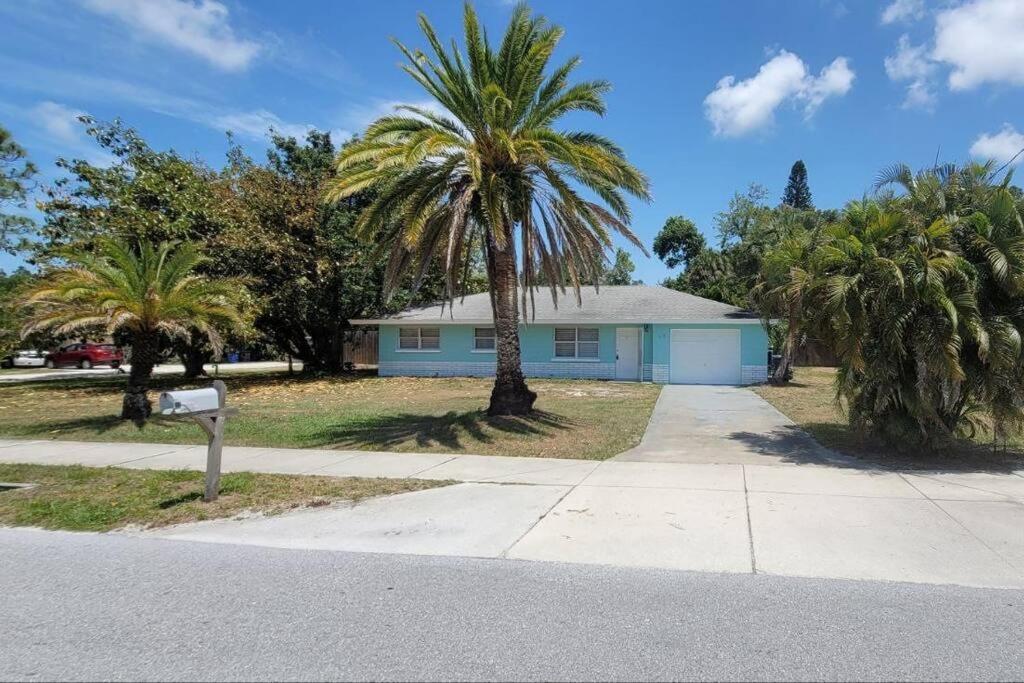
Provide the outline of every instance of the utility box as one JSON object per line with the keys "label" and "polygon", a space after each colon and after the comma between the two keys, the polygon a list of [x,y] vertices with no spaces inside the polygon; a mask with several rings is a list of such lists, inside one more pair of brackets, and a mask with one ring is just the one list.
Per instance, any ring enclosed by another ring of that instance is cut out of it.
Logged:
{"label": "utility box", "polygon": [[185,415],[207,411],[215,411],[222,407],[221,401],[217,390],[213,387],[199,389],[162,392],[159,397],[159,408],[162,415]]}

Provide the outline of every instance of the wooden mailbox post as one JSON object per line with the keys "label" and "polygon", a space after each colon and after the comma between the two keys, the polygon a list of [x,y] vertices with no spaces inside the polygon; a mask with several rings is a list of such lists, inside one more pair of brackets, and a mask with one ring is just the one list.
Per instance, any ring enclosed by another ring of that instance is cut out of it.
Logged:
{"label": "wooden mailbox post", "polygon": [[208,437],[208,445],[205,484],[204,501],[211,502],[217,499],[220,479],[223,441],[226,417],[238,414],[238,409],[226,407],[226,387],[223,381],[215,380],[212,385],[215,396],[208,395],[210,390],[197,390],[185,392],[165,392],[160,398],[162,414],[173,416],[190,417],[204,430]]}

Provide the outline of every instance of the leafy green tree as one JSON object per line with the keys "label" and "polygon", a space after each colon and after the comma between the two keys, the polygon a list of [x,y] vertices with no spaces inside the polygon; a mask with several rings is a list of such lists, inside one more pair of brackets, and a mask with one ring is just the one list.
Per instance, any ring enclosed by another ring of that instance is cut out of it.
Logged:
{"label": "leafy green tree", "polygon": [[22,267],[9,274],[0,271],[0,358],[23,346],[20,331],[23,323],[16,304],[20,289],[25,288],[32,279],[32,274],[26,269]]}
{"label": "leafy green tree", "polygon": [[81,159],[58,159],[57,165],[67,173],[47,190],[41,206],[45,219],[35,257],[44,262],[70,245],[87,249],[95,238],[116,237],[131,241],[158,242],[172,240],[184,240],[203,244],[224,229],[225,220],[210,185],[212,171],[193,160],[184,158],[174,151],[158,151],[151,148],[134,130],[117,120],[104,124],[84,115],[81,119],[88,135],[94,138],[99,147],[114,157],[115,163],[108,166],[98,166]]}
{"label": "leafy green tree", "polygon": [[615,252],[615,258],[611,268],[606,271],[600,278],[600,284],[613,286],[618,285],[624,285],[641,284],[640,282],[633,279],[633,273],[635,269],[635,265],[631,257],[625,250],[618,248]]}
{"label": "leafy green tree", "polygon": [[[138,133],[118,120],[107,124],[83,115],[80,120],[97,145],[116,160],[110,166],[98,166],[81,159],[59,159],[57,165],[68,174],[47,190],[42,206],[46,219],[40,232],[43,239],[35,245],[35,261],[45,263],[58,257],[67,247],[90,250],[97,239],[114,237],[127,243],[184,240],[197,243],[208,254],[215,240],[227,227],[227,219],[212,187],[214,172],[197,161],[184,158],[173,150],[159,151],[152,149]],[[185,377],[193,377],[205,373],[203,366],[213,356],[213,347],[196,329],[194,334],[174,339],[169,350],[177,354],[185,368]],[[206,274],[215,275],[222,270],[217,259],[209,259],[199,266]],[[235,330],[223,330],[236,342],[242,341]]]}
{"label": "leafy green tree", "polygon": [[[418,284],[405,272],[391,302],[386,304],[382,295],[387,261],[355,236],[356,218],[370,205],[371,194],[365,190],[328,205],[321,200],[333,176],[336,149],[328,133],[311,131],[304,142],[275,134],[265,165],[256,164],[237,147],[232,148],[229,162],[216,185],[221,204],[230,221],[211,246],[228,274],[248,277],[252,291],[262,305],[254,325],[281,350],[301,360],[308,370],[336,372],[344,368],[343,348],[350,319],[376,315],[411,303],[430,302],[442,299],[444,278],[438,267],[429,268]],[[479,282],[466,277],[471,291],[479,291]]]}
{"label": "leafy green tree", "polygon": [[656,256],[665,263],[668,268],[673,269],[681,265],[685,268],[702,252],[707,248],[706,240],[693,222],[683,216],[673,216],[668,218],[653,242],[653,250]]}
{"label": "leafy green tree", "polygon": [[233,279],[214,279],[196,273],[203,259],[194,244],[163,242],[156,246],[144,241],[135,250],[112,238],[97,238],[94,251],[66,250],[61,254],[63,265],[49,271],[26,291],[22,302],[29,312],[24,332],[51,330],[59,334],[100,329],[108,335],[127,335],[131,344],[131,365],[120,417],[142,425],[152,411],[147,392],[153,367],[158,359],[161,337],[189,338],[196,329],[217,349],[221,344],[220,329],[243,329],[245,322],[241,309],[245,296],[244,283]]}
{"label": "leafy green tree", "polygon": [[27,152],[15,142],[9,131],[0,125],[0,250],[12,253],[20,246],[16,240],[25,235],[34,225],[33,221],[26,216],[9,213],[11,208],[25,208],[32,178],[36,172],[35,166],[27,160]]}
{"label": "leafy green tree", "polygon": [[798,210],[809,210],[814,208],[805,165],[802,160],[797,160],[793,165],[782,198],[782,204]]}
{"label": "leafy green tree", "polygon": [[752,182],[745,192],[736,192],[730,199],[727,210],[717,213],[714,219],[719,248],[724,250],[731,244],[740,243],[757,238],[766,231],[766,227],[771,221],[773,211],[767,202],[768,190],[761,185]]}
{"label": "leafy green tree", "polygon": [[[648,199],[648,182],[612,141],[594,133],[555,130],[554,123],[570,112],[605,113],[602,96],[610,87],[605,81],[568,83],[578,57],[548,72],[546,67],[564,32],[518,4],[497,50],[488,41],[470,4],[464,11],[465,54],[454,44],[447,50],[425,17],[419,19],[432,55],[397,45],[407,59],[404,69],[439,104],[441,112],[410,106],[369,126],[362,139],[340,151],[337,164],[338,177],[327,196],[337,202],[372,188],[377,194],[359,220],[360,232],[390,249],[385,281],[388,294],[399,285],[403,272],[426,273],[436,254],[443,254],[447,297],[456,296],[469,254],[482,248],[488,276],[497,342],[497,371],[488,411],[492,415],[529,413],[536,398],[522,376],[518,327],[520,305],[524,310],[539,272],[545,273],[556,298],[563,263],[578,298],[580,284],[595,275],[616,231],[643,250],[628,226],[631,215],[624,194]],[[601,202],[588,200],[576,186],[599,198]]]}
{"label": "leafy green tree", "polygon": [[662,286],[732,305],[743,307],[748,305],[747,298],[748,290],[744,288],[737,277],[728,253],[708,248],[698,254],[684,272],[673,278],[668,278],[662,282]]}

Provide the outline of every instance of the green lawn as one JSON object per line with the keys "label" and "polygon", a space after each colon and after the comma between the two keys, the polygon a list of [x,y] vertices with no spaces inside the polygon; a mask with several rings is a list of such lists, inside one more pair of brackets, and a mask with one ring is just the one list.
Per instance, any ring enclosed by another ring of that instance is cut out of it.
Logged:
{"label": "green lawn", "polygon": [[246,510],[274,513],[299,507],[325,505],[337,501],[357,501],[365,498],[425,489],[452,483],[406,479],[344,478],[244,473],[230,473],[222,476],[218,501],[203,503],[204,473],[188,471],[165,471],[10,464],[0,464],[0,482],[33,483],[34,487],[0,490],[0,525],[25,526],[82,531],[105,531],[130,525],[158,526],[232,516]]}
{"label": "green lawn", "polygon": [[[275,374],[226,376],[228,404],[240,408],[240,415],[228,421],[226,443],[232,445],[461,453],[594,459],[606,459],[639,443],[661,388],[647,384],[562,380],[533,380],[530,385],[539,395],[534,415],[521,418],[491,418],[484,413],[491,387],[491,380],[463,378],[379,378],[367,372],[345,377],[318,378]],[[0,437],[180,443],[205,443],[203,433],[192,422],[155,417],[141,430],[118,419],[124,377],[96,378],[0,385]],[[154,377],[155,389],[203,385],[186,383],[177,376]]]}
{"label": "green lawn", "polygon": [[937,462],[971,464],[1001,468],[1005,466],[1021,465],[1024,460],[1024,439],[1019,435],[1010,440],[1004,447],[1001,443],[998,453],[993,453],[990,441],[982,434],[974,441],[963,440],[953,445],[949,450],[938,453],[898,452],[877,440],[871,439],[851,429],[841,404],[837,403],[834,389],[835,369],[823,367],[795,367],[793,382],[783,386],[766,385],[755,387],[755,391],[827,447],[859,458],[886,462],[901,461],[911,464],[918,462],[930,465]]}

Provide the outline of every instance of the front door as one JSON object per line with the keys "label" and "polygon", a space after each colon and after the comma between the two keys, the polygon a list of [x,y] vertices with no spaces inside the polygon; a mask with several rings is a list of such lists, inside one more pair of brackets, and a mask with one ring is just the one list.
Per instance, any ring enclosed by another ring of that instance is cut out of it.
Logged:
{"label": "front door", "polygon": [[640,380],[640,329],[633,327],[616,329],[616,379],[623,380]]}

